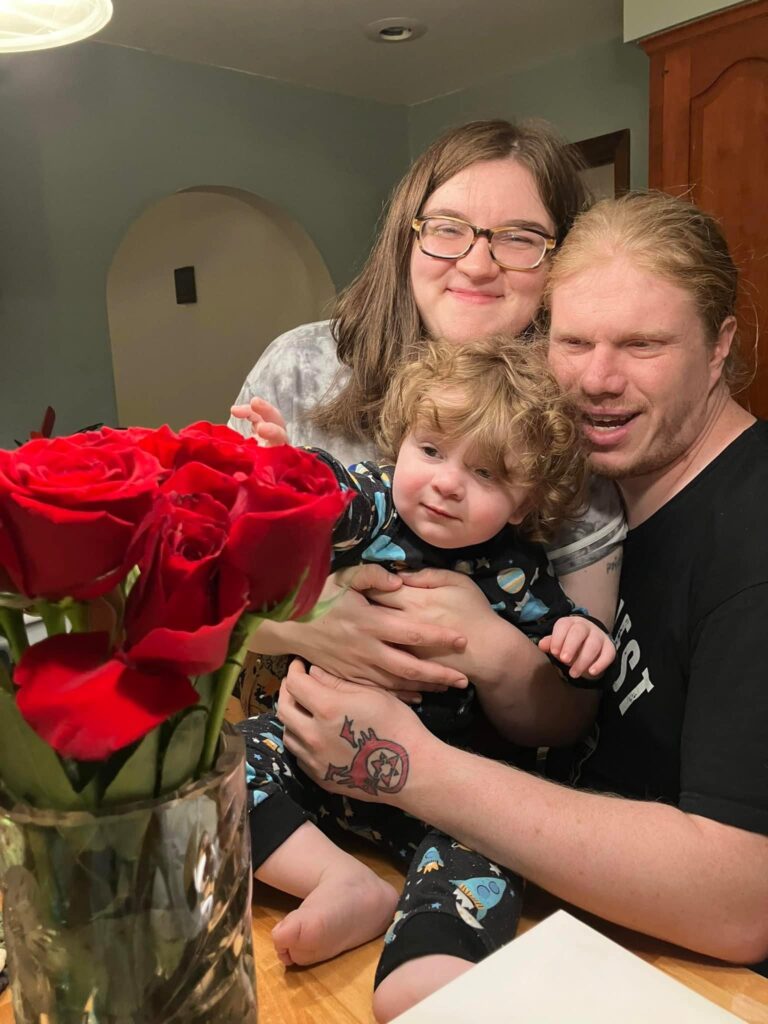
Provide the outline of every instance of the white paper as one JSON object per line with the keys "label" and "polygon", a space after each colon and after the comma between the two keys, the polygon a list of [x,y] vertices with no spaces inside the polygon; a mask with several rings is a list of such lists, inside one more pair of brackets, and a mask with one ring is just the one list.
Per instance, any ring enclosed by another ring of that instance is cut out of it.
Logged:
{"label": "white paper", "polygon": [[392,1024],[463,1024],[480,1021],[485,1024],[650,1024],[735,1024],[739,1019],[561,910],[542,922],[395,1020]]}

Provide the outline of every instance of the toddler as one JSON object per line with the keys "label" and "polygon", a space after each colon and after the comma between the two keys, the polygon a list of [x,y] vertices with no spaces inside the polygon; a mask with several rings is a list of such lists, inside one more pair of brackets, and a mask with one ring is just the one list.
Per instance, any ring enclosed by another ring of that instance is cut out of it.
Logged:
{"label": "toddler", "polygon": [[[567,664],[549,656],[574,685],[593,686],[616,655],[605,629],[567,598],[554,575],[540,541],[549,539],[562,520],[578,511],[587,472],[574,411],[548,371],[540,347],[524,341],[496,340],[462,348],[432,341],[418,359],[403,366],[393,379],[382,413],[378,445],[386,459],[382,465],[364,462],[347,469],[327,453],[313,448],[355,497],[334,530],[334,569],[374,561],[393,571],[438,567],[465,573],[481,588],[494,610],[545,650],[569,650]],[[395,808],[326,793],[304,775],[283,745],[281,723],[271,714],[241,722],[247,749],[253,857],[257,879],[304,899],[274,930],[273,937],[281,962],[304,964],[324,959],[375,937],[390,924],[375,984],[406,960],[438,952],[478,961],[515,936],[523,884],[517,876]],[[438,694],[425,693],[417,709],[427,727],[449,742],[484,753],[473,737],[483,694],[471,686]],[[395,792],[401,775],[397,751],[349,722],[347,741],[356,752],[348,780],[340,773],[336,784]],[[327,836],[338,828],[347,829],[384,846],[410,866],[402,897]],[[248,406],[235,406],[232,413],[251,419],[253,432],[262,443],[279,444],[288,440],[278,411],[257,398]]]}

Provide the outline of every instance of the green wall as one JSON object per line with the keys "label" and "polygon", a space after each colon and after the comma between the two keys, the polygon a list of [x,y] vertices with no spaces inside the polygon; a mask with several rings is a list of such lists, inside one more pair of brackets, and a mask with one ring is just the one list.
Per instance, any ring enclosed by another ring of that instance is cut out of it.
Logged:
{"label": "green wall", "polygon": [[[113,255],[126,230],[146,206],[183,187],[216,184],[248,189],[282,207],[302,224],[318,246],[338,287],[351,278],[369,249],[383,201],[409,160],[448,126],[471,118],[529,116],[549,118],[572,140],[628,127],[632,130],[632,184],[645,184],[647,161],[647,58],[636,48],[616,41],[500,78],[476,88],[408,108],[352,99],[225,70],[175,61],[142,52],[91,42],[49,51],[0,58],[0,443],[6,447],[38,425],[46,404],[55,406],[59,434],[95,421],[116,421],[105,299],[106,275]],[[184,360],[183,339],[179,339],[179,359]]]}
{"label": "green wall", "polygon": [[105,295],[107,268],[126,229],[147,205],[183,187],[202,184],[230,185],[250,190],[283,207],[303,225],[318,246],[338,287],[348,281],[368,251],[383,201],[408,162],[405,109],[301,88],[236,72],[173,61],[138,51],[89,42],[59,49],[0,58],[0,443],[6,447],[38,425],[47,404],[57,409],[57,434],[97,421],[116,421]]}
{"label": "green wall", "polygon": [[742,0],[624,0],[624,40],[638,39],[657,33],[673,26],[697,19],[725,8],[739,4]]}
{"label": "green wall", "polygon": [[418,152],[449,126],[473,119],[496,117],[510,118],[541,117],[554,123],[566,138],[574,141],[626,128],[631,132],[631,174],[633,187],[644,187],[647,183],[648,145],[648,59],[637,47],[616,41],[580,50],[574,54],[492,80],[482,86],[447,95],[409,108],[409,133],[412,153]]}

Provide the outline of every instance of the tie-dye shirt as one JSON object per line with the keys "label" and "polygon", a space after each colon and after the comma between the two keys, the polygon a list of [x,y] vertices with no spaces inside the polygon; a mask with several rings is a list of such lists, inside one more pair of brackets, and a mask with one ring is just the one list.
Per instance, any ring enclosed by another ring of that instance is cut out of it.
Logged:
{"label": "tie-dye shirt", "polygon": [[[308,421],[308,414],[324,399],[337,393],[347,381],[349,370],[338,362],[329,320],[299,326],[280,336],[269,345],[247,377],[235,403],[246,404],[254,397],[260,397],[277,407],[285,418],[289,437],[293,444],[323,448],[347,466],[362,461],[380,461],[374,446],[327,433]],[[557,575],[562,576],[588,566],[608,556],[620,546],[626,533],[626,524],[620,499],[613,481],[594,476],[591,486],[589,506],[580,520],[565,524],[546,551]],[[250,423],[232,417],[228,425],[247,436],[250,432]]]}

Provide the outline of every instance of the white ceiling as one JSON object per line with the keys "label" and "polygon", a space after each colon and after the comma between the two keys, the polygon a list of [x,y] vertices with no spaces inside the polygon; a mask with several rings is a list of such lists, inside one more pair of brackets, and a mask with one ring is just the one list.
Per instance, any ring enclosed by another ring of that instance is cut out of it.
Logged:
{"label": "white ceiling", "polygon": [[[398,104],[413,104],[468,87],[621,35],[622,0],[114,0],[114,20],[97,36],[101,40],[179,59],[230,68],[332,92]],[[399,44],[372,42],[363,32],[370,22],[403,16],[426,24],[428,30],[421,38]]]}

